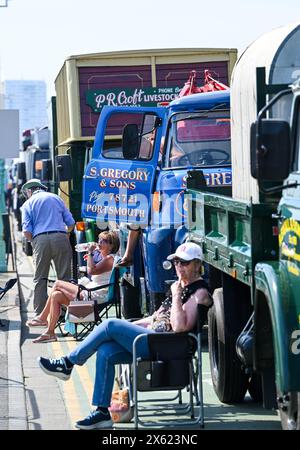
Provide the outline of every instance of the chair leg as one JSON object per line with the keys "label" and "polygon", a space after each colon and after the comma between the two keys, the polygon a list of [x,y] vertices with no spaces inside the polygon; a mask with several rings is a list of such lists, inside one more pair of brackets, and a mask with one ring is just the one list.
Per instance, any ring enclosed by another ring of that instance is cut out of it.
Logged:
{"label": "chair leg", "polygon": [[137,346],[133,345],[133,361],[132,365],[133,375],[133,399],[135,412],[134,417],[134,425],[135,429],[138,429],[138,398],[137,379],[137,372],[136,347]]}
{"label": "chair leg", "polygon": [[204,410],[203,393],[202,364],[202,334],[201,332],[198,341],[198,390],[201,404],[200,405],[200,412],[201,416],[200,425],[203,429],[204,427]]}
{"label": "chair leg", "polygon": [[191,419],[194,419],[194,409],[193,392],[193,373],[192,362],[191,360],[189,364],[190,374],[190,386],[189,393],[190,401],[191,415]]}

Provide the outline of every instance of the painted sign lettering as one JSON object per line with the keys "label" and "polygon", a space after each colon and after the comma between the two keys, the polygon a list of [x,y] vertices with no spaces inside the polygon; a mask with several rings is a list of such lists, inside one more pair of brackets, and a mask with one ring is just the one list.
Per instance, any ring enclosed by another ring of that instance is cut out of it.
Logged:
{"label": "painted sign lettering", "polygon": [[[300,263],[300,224],[295,220],[291,218],[284,221],[281,227],[279,237],[279,242],[281,253],[281,257],[290,261],[296,262]],[[299,272],[295,270],[297,268],[295,264],[289,264],[288,267],[289,272],[298,275]]]}
{"label": "painted sign lettering", "polygon": [[113,106],[155,106],[161,102],[170,102],[177,98],[181,89],[178,87],[158,87],[154,88],[140,88],[132,89],[130,88],[121,90],[117,89],[113,90],[86,90],[86,104],[90,106],[94,112],[101,112],[104,105]]}

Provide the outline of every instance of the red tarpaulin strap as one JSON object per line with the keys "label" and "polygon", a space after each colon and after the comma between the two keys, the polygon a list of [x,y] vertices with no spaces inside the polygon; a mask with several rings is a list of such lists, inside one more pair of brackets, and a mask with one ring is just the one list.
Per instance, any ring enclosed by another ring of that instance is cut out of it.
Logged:
{"label": "red tarpaulin strap", "polygon": [[225,90],[229,89],[229,87],[213,78],[208,70],[204,70],[204,85],[201,87],[197,87],[196,76],[196,72],[194,69],[190,74],[189,78],[180,92],[179,97],[187,96],[195,93],[199,93],[215,91]]}

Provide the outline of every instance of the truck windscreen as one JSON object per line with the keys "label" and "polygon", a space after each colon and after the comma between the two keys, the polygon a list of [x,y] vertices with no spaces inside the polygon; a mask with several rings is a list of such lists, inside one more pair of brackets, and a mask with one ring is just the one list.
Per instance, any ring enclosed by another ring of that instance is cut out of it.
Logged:
{"label": "truck windscreen", "polygon": [[230,118],[229,111],[213,111],[202,115],[198,113],[192,114],[178,114],[173,117],[169,132],[166,153],[165,167],[180,167],[199,166],[203,167],[208,166],[231,165],[230,135]]}

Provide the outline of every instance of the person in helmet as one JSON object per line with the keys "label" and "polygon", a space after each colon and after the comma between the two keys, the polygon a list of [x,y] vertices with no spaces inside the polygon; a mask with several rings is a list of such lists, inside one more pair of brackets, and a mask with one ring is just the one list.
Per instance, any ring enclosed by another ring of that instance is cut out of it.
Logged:
{"label": "person in helmet", "polygon": [[34,272],[34,296],[33,301],[34,311],[36,315],[40,314],[45,306],[48,295],[47,292],[47,280],[51,262],[53,260],[58,280],[69,280],[71,277],[71,263],[72,251],[69,239],[68,234],[73,228],[75,222],[70,212],[66,207],[62,199],[57,195],[46,191],[47,187],[38,179],[31,179],[24,184],[21,191],[26,195],[27,199],[21,208],[22,212],[22,230],[26,239],[31,242],[33,250],[33,260],[35,265]]}

